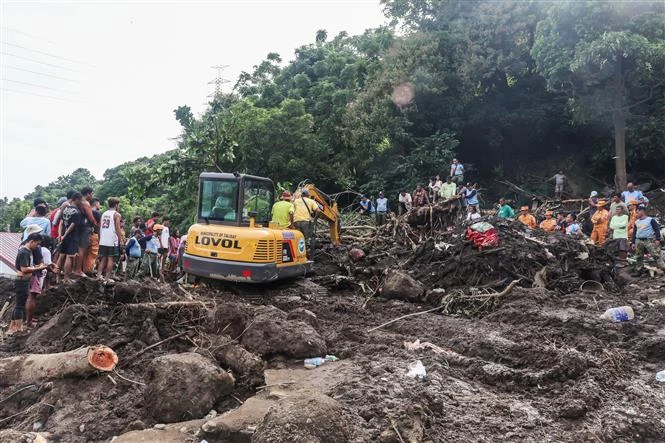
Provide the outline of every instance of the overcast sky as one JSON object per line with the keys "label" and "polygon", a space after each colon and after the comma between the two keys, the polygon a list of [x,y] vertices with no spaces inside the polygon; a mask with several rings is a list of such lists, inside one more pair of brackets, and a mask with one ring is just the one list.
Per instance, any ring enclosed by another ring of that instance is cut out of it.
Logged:
{"label": "overcast sky", "polygon": [[232,81],[225,88],[231,88],[241,70],[250,70],[270,52],[278,52],[285,62],[292,59],[296,47],[313,42],[317,29],[326,29],[330,38],[343,30],[356,34],[385,23],[378,0],[343,0],[175,2],[83,2],[49,3],[7,2],[3,0],[1,4],[1,133],[0,196],[21,197],[40,184],[44,185],[80,167],[87,168],[99,179],[107,168],[130,160],[163,152],[176,146],[171,139],[179,134],[180,128],[172,112],[179,105],[190,105],[196,114],[201,113],[214,86],[207,83],[217,76],[212,65],[230,65],[223,76]]}

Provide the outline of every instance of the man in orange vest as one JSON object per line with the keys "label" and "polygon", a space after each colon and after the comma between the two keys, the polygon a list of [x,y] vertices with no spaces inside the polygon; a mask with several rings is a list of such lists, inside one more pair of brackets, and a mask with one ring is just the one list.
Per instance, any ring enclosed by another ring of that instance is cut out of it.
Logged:
{"label": "man in orange vest", "polygon": [[546,211],[545,216],[545,220],[542,221],[539,226],[542,229],[547,232],[554,232],[557,228],[557,223],[556,219],[553,218],[553,212],[551,211]]}
{"label": "man in orange vest", "polygon": [[606,238],[609,219],[609,211],[605,207],[607,203],[605,200],[599,200],[596,204],[597,209],[591,219],[593,226],[593,230],[591,234],[591,240],[598,246],[604,246]]}
{"label": "man in orange vest", "polygon": [[532,229],[536,229],[537,223],[535,218],[531,213],[530,215],[528,206],[522,206],[520,209],[521,214],[518,217],[518,221],[519,221],[528,227]]}

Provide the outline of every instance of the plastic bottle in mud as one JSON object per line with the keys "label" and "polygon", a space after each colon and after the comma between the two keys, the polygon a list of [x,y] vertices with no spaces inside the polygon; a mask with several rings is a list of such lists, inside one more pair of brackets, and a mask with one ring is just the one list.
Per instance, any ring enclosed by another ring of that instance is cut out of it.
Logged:
{"label": "plastic bottle in mud", "polygon": [[634,313],[633,309],[629,306],[622,306],[620,307],[610,308],[603,313],[600,318],[602,319],[609,320],[615,322],[622,322],[632,320],[634,317]]}
{"label": "plastic bottle in mud", "polygon": [[660,382],[665,382],[665,370],[661,370],[663,371],[659,371],[656,375],[656,380]]}
{"label": "plastic bottle in mud", "polygon": [[314,358],[309,358],[304,360],[304,364],[305,368],[310,369],[316,368],[317,367],[326,363],[326,359],[320,357],[316,357]]}

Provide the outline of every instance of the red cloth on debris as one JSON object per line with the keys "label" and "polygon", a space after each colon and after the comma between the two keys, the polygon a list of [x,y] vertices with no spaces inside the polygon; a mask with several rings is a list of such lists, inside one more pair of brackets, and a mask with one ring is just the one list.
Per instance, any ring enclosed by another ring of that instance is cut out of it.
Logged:
{"label": "red cloth on debris", "polygon": [[484,248],[498,246],[500,242],[498,232],[494,227],[484,232],[477,232],[470,228],[467,228],[466,235],[467,239],[473,240],[474,244],[479,250]]}

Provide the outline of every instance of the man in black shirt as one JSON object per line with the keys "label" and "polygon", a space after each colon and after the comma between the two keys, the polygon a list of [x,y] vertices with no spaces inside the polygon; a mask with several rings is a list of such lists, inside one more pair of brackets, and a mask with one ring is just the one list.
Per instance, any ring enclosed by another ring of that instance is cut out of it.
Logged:
{"label": "man in black shirt", "polygon": [[15,281],[15,306],[12,315],[12,319],[7,334],[8,336],[20,331],[22,331],[30,280],[33,272],[43,270],[46,266],[42,263],[34,266],[33,252],[41,247],[42,236],[38,233],[34,233],[29,235],[25,243],[20,247],[16,257],[15,266],[17,273],[17,278]]}
{"label": "man in black shirt", "polygon": [[71,204],[62,210],[62,224],[60,232],[61,249],[60,250],[61,257],[59,259],[58,267],[62,267],[61,261],[64,261],[64,281],[70,281],[72,270],[75,264],[75,260],[78,252],[77,232],[77,228],[81,223],[82,216],[79,207],[81,203],[82,197],[81,193],[76,192],[72,195]]}

